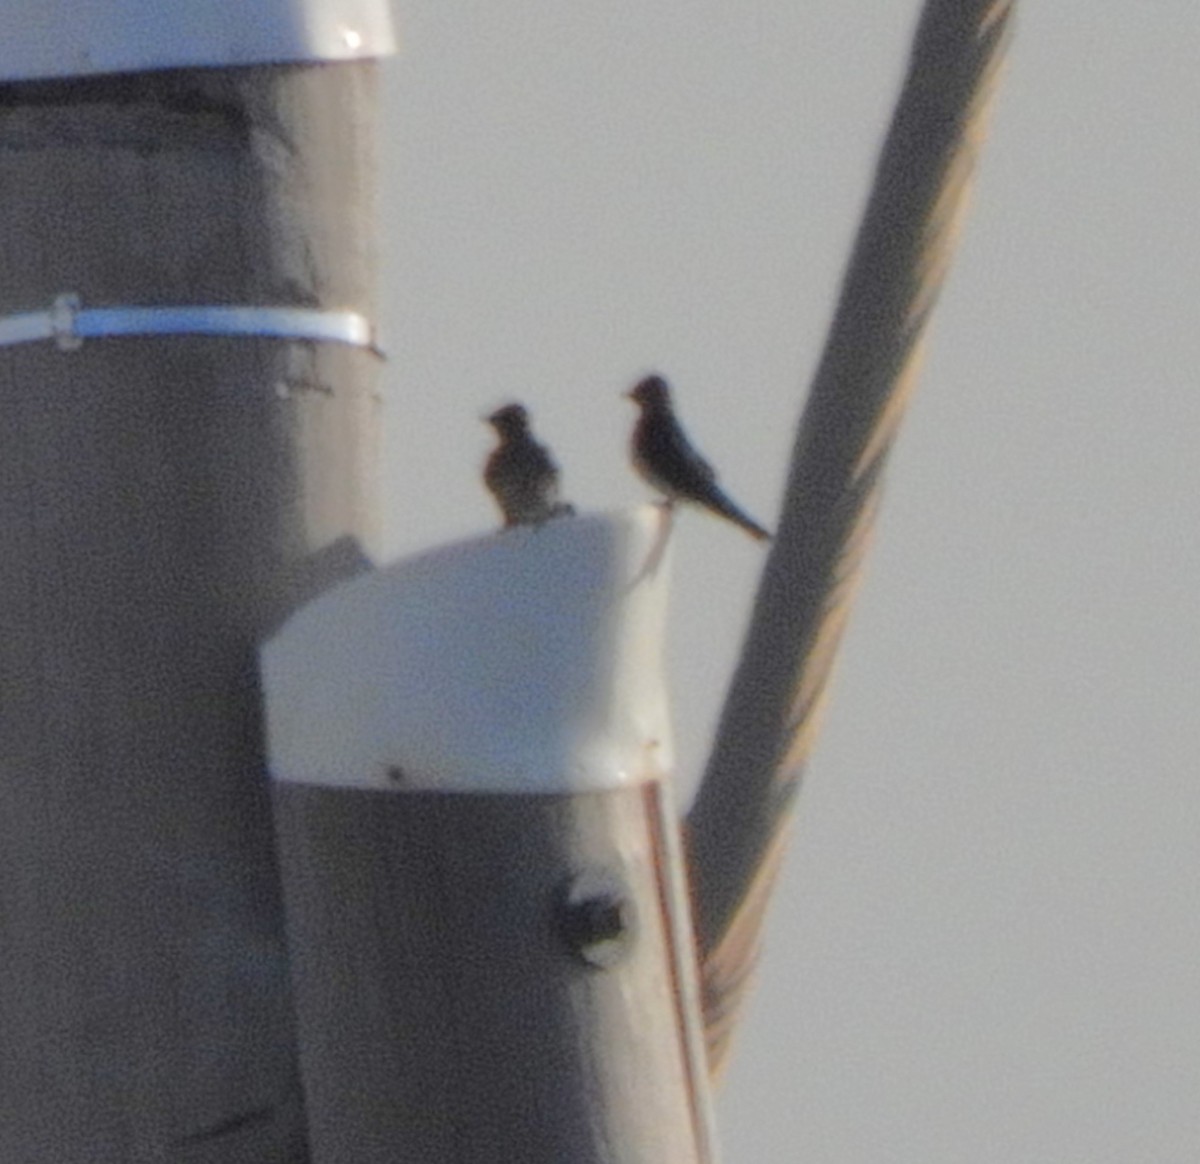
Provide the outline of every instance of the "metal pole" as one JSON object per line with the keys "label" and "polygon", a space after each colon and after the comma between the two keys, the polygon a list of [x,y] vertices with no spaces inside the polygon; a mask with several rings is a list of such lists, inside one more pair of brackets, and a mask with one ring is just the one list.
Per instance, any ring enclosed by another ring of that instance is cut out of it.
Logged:
{"label": "metal pole", "polygon": [[[0,1159],[61,1164],[151,1160],[291,1162],[307,1158],[268,796],[264,779],[255,649],[259,638],[324,577],[354,568],[372,531],[377,357],[364,347],[269,338],[145,335],[0,346],[0,944]],[[147,72],[5,85],[0,90],[0,316],[42,311],[69,292],[87,307],[231,305],[350,309],[370,314],[374,66],[364,63]]]}
{"label": "metal pole", "polygon": [[672,899],[658,785],[562,796],[379,792],[280,783],[276,795],[315,1164],[483,1164],[508,1159],[530,1164],[684,1164],[710,1161],[703,1062],[686,1040],[699,1008],[694,990],[684,990],[677,974],[695,960],[690,936],[679,946],[683,908],[668,907]]}
{"label": "metal pole", "polygon": [[713,1153],[693,942],[675,811],[664,802],[672,748],[661,664],[666,602],[663,513],[647,506],[631,513],[574,517],[435,548],[339,586],[297,612],[263,649],[264,690],[302,1064],[315,1164],[482,1164],[514,1159],[526,1164],[709,1164]]}

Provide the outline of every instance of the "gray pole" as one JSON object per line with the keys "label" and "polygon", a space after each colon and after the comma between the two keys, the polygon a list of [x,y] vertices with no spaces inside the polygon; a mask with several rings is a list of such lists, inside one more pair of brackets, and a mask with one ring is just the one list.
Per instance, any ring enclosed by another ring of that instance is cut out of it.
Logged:
{"label": "gray pole", "polygon": [[326,788],[279,782],[276,796],[314,1164],[487,1164],[508,1160],[529,1164],[706,1164],[713,1159],[692,944],[672,818],[663,813],[656,785],[562,796],[397,792]]}
{"label": "gray pole", "polygon": [[267,724],[300,1051],[314,1164],[484,1164],[511,1159],[526,1164],[709,1164],[713,1155],[694,948],[677,821],[661,783],[674,763],[662,660],[668,571],[662,510],[645,507],[625,513],[584,515],[431,548],[337,587],[296,612],[262,650]]}
{"label": "gray pole", "polygon": [[[269,803],[264,778],[255,649],[260,636],[325,575],[351,569],[372,527],[377,358],[364,349],[266,339],[169,336],[90,340],[73,352],[45,342],[0,347],[0,845],[0,1159],[28,1164],[124,1164],[146,1160],[265,1164],[306,1159]],[[60,293],[78,293],[86,306],[222,304],[350,308],[369,315],[373,276],[373,66],[183,70],[7,85],[0,89],[0,315],[43,310]]]}

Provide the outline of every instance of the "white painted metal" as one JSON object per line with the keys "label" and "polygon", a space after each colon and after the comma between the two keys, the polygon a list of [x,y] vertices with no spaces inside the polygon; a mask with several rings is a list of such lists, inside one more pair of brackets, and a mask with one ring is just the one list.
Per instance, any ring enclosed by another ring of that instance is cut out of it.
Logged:
{"label": "white painted metal", "polygon": [[0,316],[0,347],[52,339],[62,348],[76,349],[84,340],[115,336],[175,335],[252,336],[342,343],[354,346],[376,348],[370,322],[358,312],[286,307],[199,305],[150,307],[130,306],[82,308],[78,296],[68,293],[57,297],[51,309]]}
{"label": "white painted metal", "polygon": [[270,768],[276,780],[382,789],[495,792],[568,792],[617,787],[668,774],[674,762],[662,661],[667,593],[669,523],[661,507],[647,506],[636,510],[559,519],[537,528],[519,527],[438,548],[343,583],[300,610],[262,651]]}
{"label": "white painted metal", "polygon": [[229,66],[285,62],[354,60],[389,55],[396,50],[388,0],[104,0],[12,0],[4,6],[3,35],[0,39],[0,80],[20,80],[186,67]]}

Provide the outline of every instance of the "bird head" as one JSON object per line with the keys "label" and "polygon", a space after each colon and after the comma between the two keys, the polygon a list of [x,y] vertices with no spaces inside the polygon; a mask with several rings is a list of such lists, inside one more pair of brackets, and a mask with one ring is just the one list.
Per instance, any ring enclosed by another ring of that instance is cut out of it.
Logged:
{"label": "bird head", "polygon": [[645,407],[661,406],[669,403],[669,390],[666,380],[660,376],[656,374],[644,378],[640,381],[625,395],[639,405]]}
{"label": "bird head", "polygon": [[528,413],[524,406],[518,403],[511,403],[501,407],[484,418],[489,423],[502,435],[510,436],[524,432],[528,426]]}

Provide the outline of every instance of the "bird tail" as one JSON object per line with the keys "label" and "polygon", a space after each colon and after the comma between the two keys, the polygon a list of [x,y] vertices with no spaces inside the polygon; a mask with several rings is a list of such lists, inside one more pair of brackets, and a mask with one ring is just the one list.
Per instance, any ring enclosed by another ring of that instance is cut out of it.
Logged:
{"label": "bird tail", "polygon": [[722,493],[718,493],[712,500],[714,508],[723,516],[740,527],[757,540],[763,541],[772,539],[771,533],[751,518]]}

